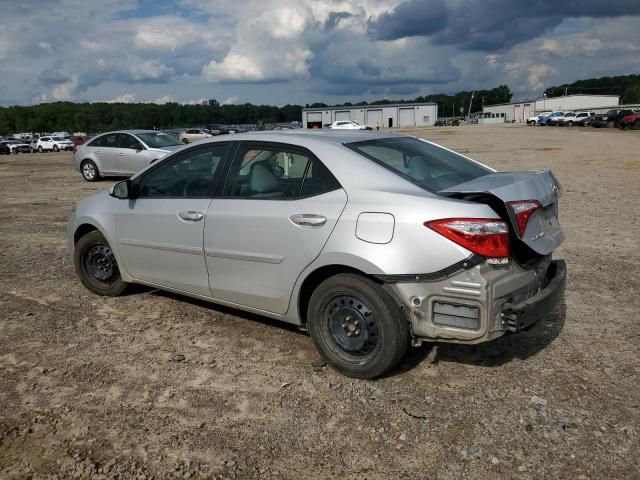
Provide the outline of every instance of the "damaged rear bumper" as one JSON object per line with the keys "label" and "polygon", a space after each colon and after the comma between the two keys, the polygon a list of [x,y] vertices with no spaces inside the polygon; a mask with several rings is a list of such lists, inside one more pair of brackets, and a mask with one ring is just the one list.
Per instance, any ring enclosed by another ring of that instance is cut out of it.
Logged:
{"label": "damaged rear bumper", "polygon": [[516,332],[532,325],[549,313],[562,301],[566,280],[566,263],[546,257],[531,269],[523,269],[512,262],[505,266],[492,266],[485,263],[468,262],[466,267],[439,279],[414,277],[414,280],[388,281],[385,287],[402,305],[411,324],[414,343],[419,344],[423,341],[440,341],[458,343],[481,343],[497,338],[508,332]]}
{"label": "damaged rear bumper", "polygon": [[566,280],[566,264],[562,259],[551,262],[547,270],[547,285],[536,295],[518,303],[512,303],[508,302],[503,305],[501,314],[506,330],[516,332],[530,326],[549,313],[559,304],[564,295]]}

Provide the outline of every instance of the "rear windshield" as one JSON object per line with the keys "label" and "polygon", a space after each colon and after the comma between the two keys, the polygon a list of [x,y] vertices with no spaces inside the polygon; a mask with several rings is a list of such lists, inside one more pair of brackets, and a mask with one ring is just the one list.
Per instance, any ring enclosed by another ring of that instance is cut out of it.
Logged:
{"label": "rear windshield", "polygon": [[492,171],[458,154],[422,140],[409,137],[379,139],[352,143],[345,145],[365,157],[387,168],[397,174],[430,191],[434,192],[475,179],[493,172]]}
{"label": "rear windshield", "polygon": [[183,145],[176,138],[169,135],[163,132],[147,132],[143,133],[136,133],[137,136],[144,141],[146,145],[152,148],[156,148],[179,145]]}

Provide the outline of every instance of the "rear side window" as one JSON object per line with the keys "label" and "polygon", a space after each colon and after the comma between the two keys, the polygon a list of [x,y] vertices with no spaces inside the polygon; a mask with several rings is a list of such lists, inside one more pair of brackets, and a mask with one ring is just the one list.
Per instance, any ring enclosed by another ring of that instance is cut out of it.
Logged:
{"label": "rear side window", "polygon": [[92,141],[88,146],[97,147],[117,147],[117,134],[113,133],[114,134],[106,134],[99,137]]}
{"label": "rear side window", "polygon": [[261,199],[290,199],[322,194],[340,188],[336,179],[322,163],[308,152],[274,145],[246,145],[241,147],[226,182],[224,196],[231,197]]}
{"label": "rear side window", "polygon": [[460,184],[491,173],[489,169],[454,152],[418,139],[406,137],[386,138],[348,144],[346,146],[362,156],[379,164],[399,175],[429,191],[436,192],[449,187]]}

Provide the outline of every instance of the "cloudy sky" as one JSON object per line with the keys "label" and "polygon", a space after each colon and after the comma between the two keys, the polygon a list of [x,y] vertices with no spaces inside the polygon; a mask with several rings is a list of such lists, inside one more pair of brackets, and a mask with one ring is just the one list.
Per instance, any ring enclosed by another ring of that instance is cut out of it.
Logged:
{"label": "cloudy sky", "polygon": [[640,0],[234,0],[0,0],[0,105],[30,104],[59,100],[86,101],[114,101],[193,102],[210,98],[229,103],[262,103],[271,104],[354,101],[383,98],[411,98],[430,93],[446,93],[509,84],[517,99],[540,95],[545,87],[584,78],[640,72]]}

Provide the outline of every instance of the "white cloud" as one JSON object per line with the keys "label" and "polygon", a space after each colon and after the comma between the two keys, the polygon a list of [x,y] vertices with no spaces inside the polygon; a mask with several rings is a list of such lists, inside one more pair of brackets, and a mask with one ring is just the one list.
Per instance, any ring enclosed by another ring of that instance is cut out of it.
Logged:
{"label": "white cloud", "polygon": [[52,95],[55,100],[62,101],[72,100],[76,89],[77,89],[78,83],[77,78],[74,77],[74,79],[60,84],[54,87],[52,91]]}
{"label": "white cloud", "polygon": [[173,99],[171,95],[165,95],[161,97],[156,99],[149,102],[150,103],[161,105],[173,102]]}
{"label": "white cloud", "polygon": [[188,101],[181,102],[181,104],[186,105],[199,105],[206,104],[208,101],[208,99],[203,97],[203,98],[187,100]]}
{"label": "white cloud", "polygon": [[221,103],[223,105],[232,105],[236,104],[238,100],[238,96],[230,96]]}
{"label": "white cloud", "polygon": [[105,103],[132,103],[136,102],[136,94],[132,93],[127,93],[119,96],[113,99],[105,101],[107,102]]}
{"label": "white cloud", "polygon": [[130,63],[129,68],[131,73],[131,77],[133,81],[156,80],[171,77],[176,71],[172,68],[154,59],[150,59],[139,62],[135,58],[134,61]]}
{"label": "white cloud", "polygon": [[[478,88],[490,88],[505,82],[520,96],[531,96],[551,85],[596,76],[640,72],[640,32],[637,28],[639,17],[573,19],[569,26],[565,22],[551,30],[540,30],[541,36],[506,49],[481,52],[460,50],[450,45],[434,45],[435,40],[412,37],[391,41],[374,41],[368,34],[368,24],[406,0],[171,0],[164,11],[176,13],[157,15],[139,8],[139,0],[110,0],[106,9],[103,0],[60,0],[43,15],[40,8],[25,8],[32,0],[25,0],[20,8],[3,9],[0,25],[0,60],[13,68],[3,70],[0,88],[0,105],[49,100],[92,100],[130,95],[134,98],[199,102],[214,97],[276,104],[369,99],[385,95],[394,98]],[[84,28],[65,28],[69,13],[73,11],[74,23]],[[133,10],[142,14],[135,18],[120,14]]]}

